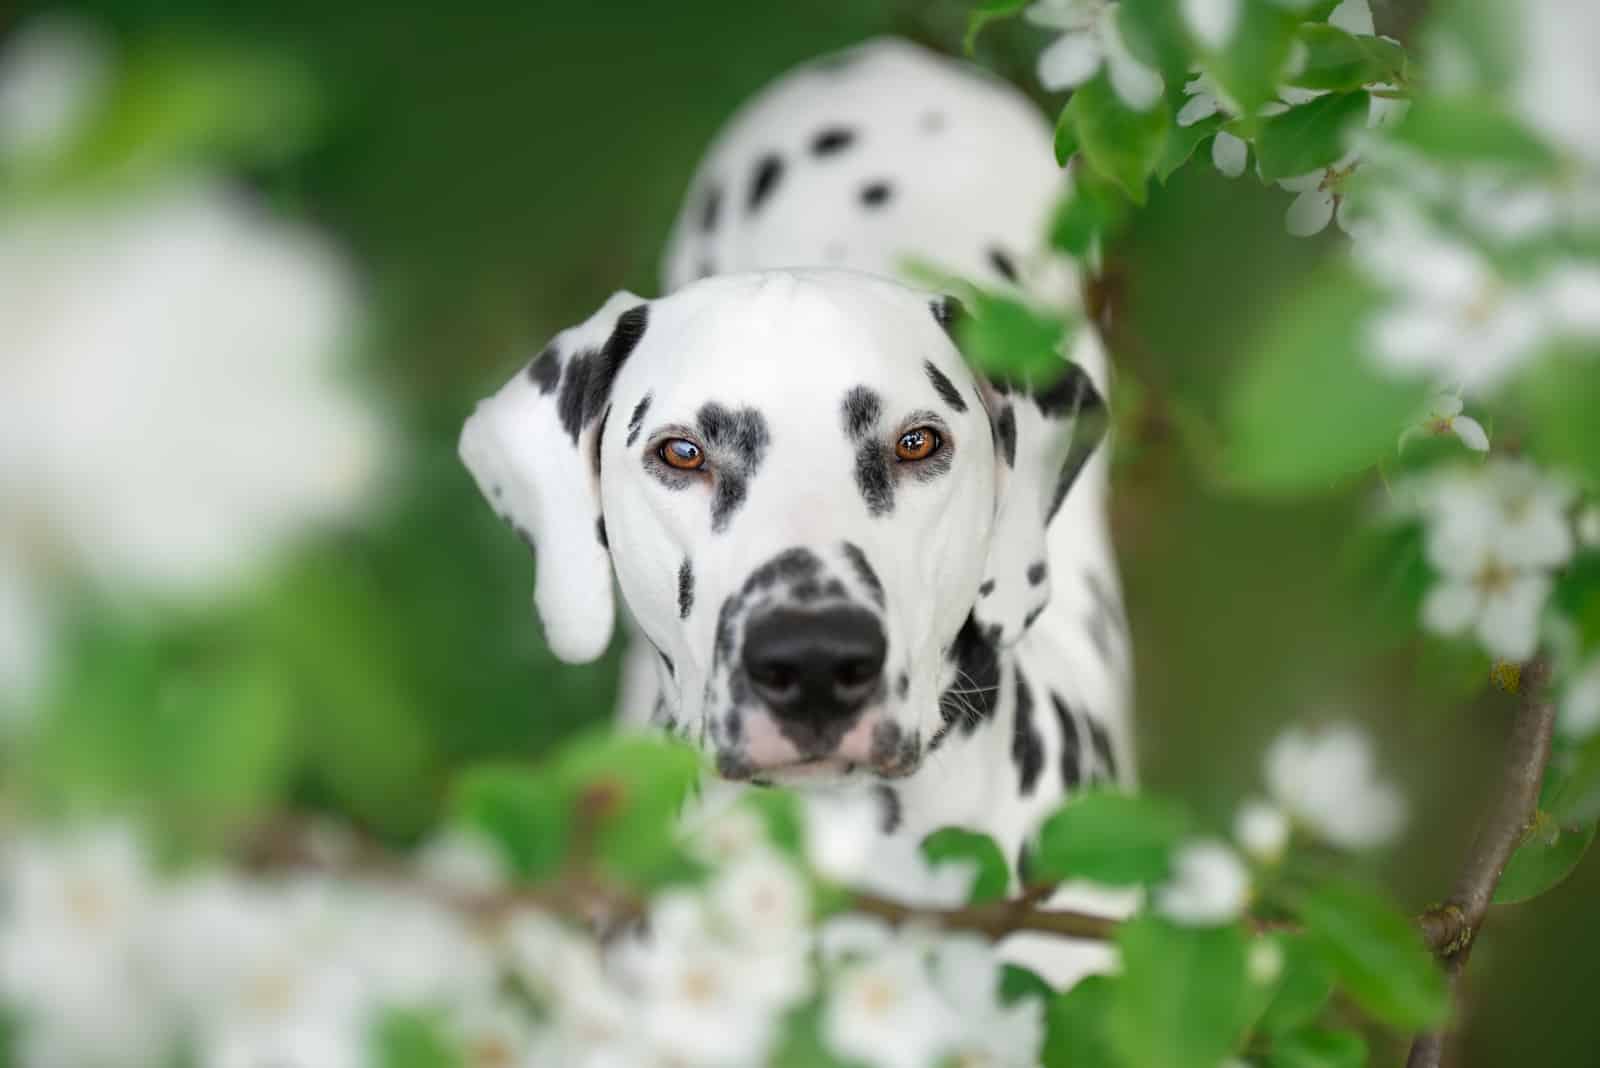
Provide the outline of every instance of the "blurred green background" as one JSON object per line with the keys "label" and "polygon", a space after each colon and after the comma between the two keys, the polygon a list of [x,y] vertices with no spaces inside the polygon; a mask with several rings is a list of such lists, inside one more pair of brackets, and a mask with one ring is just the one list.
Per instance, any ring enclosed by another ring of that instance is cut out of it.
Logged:
{"label": "blurred green background", "polygon": [[[8,768],[36,800],[60,807],[131,797],[178,842],[221,841],[256,807],[281,798],[336,813],[397,842],[415,839],[434,821],[455,769],[482,759],[534,759],[556,739],[609,715],[616,663],[563,667],[541,646],[530,603],[532,572],[523,547],[482,502],[453,450],[463,415],[552,333],[585,317],[616,288],[655,294],[657,257],[692,168],[717,127],[747,95],[797,61],[886,31],[957,49],[967,3],[861,0],[534,3],[512,6],[281,2],[255,5],[167,1],[72,5],[130,43],[175,35],[246,43],[300,63],[320,90],[322,120],[307,152],[238,175],[262,199],[314,222],[350,251],[370,279],[376,317],[363,375],[400,422],[408,450],[389,501],[364,529],[315,543],[271,582],[226,604],[153,624],[84,602],[38,750]],[[1413,830],[1380,868],[1408,905],[1420,908],[1446,894],[1507,725],[1507,698],[1472,693],[1475,664],[1423,643],[1353,576],[1366,489],[1299,505],[1241,500],[1214,480],[1215,414],[1232,359],[1268,306],[1308,272],[1333,237],[1298,243],[1282,231],[1287,194],[1217,177],[1202,153],[1155,196],[1112,261],[1130,312],[1118,341],[1122,412],[1114,514],[1136,648],[1140,761],[1147,786],[1187,797],[1222,824],[1241,795],[1260,790],[1259,755],[1288,721],[1354,717],[1380,732],[1387,769],[1414,800]],[[1584,1010],[1600,985],[1599,862],[1591,858],[1566,885],[1530,906],[1499,911],[1471,969],[1466,1066],[1497,1066],[1532,1052],[1544,1064],[1596,1064],[1600,1019]],[[1043,38],[1020,23],[989,32],[979,53],[987,65],[1023,79]],[[1416,4],[1377,4],[1381,29],[1406,21]],[[46,7],[24,2],[12,23]]]}

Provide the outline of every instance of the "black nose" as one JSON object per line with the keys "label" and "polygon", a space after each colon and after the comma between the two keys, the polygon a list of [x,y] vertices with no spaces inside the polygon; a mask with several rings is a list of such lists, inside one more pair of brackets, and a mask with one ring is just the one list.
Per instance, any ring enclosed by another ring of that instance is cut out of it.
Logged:
{"label": "black nose", "polygon": [[778,609],[756,617],[747,625],[743,655],[744,667],[755,692],[779,719],[820,729],[844,722],[877,691],[886,654],[886,637],[876,616],[860,608],[838,608],[815,612]]}

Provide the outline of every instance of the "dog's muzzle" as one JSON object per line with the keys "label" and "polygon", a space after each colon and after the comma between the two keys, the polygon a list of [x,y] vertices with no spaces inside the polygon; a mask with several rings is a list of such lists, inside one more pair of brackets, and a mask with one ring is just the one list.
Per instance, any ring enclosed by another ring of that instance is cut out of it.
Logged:
{"label": "dog's muzzle", "polygon": [[796,748],[811,757],[828,755],[868,702],[881,691],[887,643],[881,623],[873,614],[858,608],[843,607],[814,612],[780,609],[760,615],[748,625],[744,646],[744,666],[752,688]]}

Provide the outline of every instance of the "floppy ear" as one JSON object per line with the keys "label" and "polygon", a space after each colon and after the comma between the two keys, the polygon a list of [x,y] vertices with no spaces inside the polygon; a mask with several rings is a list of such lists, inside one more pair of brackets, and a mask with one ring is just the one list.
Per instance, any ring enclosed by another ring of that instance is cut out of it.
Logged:
{"label": "floppy ear", "polygon": [[996,442],[998,506],[978,602],[973,610],[979,624],[1003,645],[1018,640],[1048,604],[1051,583],[1047,547],[1047,529],[1108,429],[1107,407],[1082,364],[1088,359],[1103,368],[1096,329],[1084,326],[1059,379],[1039,391],[1022,384],[988,384],[984,391]]}
{"label": "floppy ear", "polygon": [[614,616],[613,582],[600,505],[598,448],[615,376],[642,337],[648,324],[649,305],[631,293],[618,292],[589,320],[558,335],[536,358],[495,394],[481,402],[464,426],[458,453],[492,506],[529,544],[538,558],[534,600],[550,648],[563,662],[582,663],[597,659],[609,646]]}

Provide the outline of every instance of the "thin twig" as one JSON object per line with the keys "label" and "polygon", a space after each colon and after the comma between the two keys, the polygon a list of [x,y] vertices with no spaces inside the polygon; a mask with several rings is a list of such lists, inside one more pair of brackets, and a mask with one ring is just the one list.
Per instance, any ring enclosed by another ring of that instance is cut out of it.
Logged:
{"label": "thin twig", "polygon": [[[1485,919],[1508,860],[1525,837],[1536,814],[1538,798],[1549,758],[1556,711],[1549,694],[1550,666],[1545,659],[1536,659],[1523,667],[1519,680],[1520,703],[1507,745],[1499,796],[1484,818],[1449,901],[1426,912],[1419,922],[1426,937],[1443,959],[1453,995]],[[1439,1068],[1449,1033],[1443,1031],[1417,1036],[1410,1053],[1406,1068]]]}
{"label": "thin twig", "polygon": [[1031,895],[1025,893],[1022,897],[956,908],[927,908],[910,906],[871,895],[857,895],[853,900],[853,910],[880,918],[896,926],[909,923],[921,923],[946,929],[974,932],[995,940],[1019,933],[1037,933],[1107,942],[1115,936],[1118,921],[1113,918],[1068,910],[1038,908],[1033,904]]}

